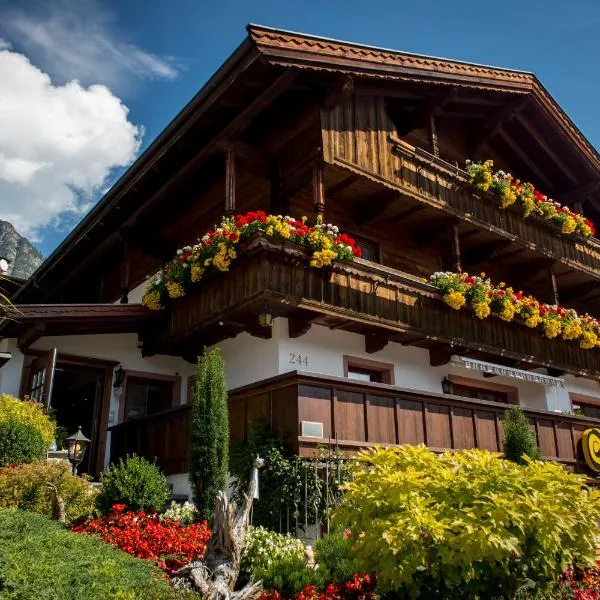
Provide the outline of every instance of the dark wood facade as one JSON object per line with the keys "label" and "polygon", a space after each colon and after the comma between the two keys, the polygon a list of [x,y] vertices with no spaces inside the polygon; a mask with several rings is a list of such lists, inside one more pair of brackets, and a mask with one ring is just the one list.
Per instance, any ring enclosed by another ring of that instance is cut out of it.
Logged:
{"label": "dark wood facade", "polygon": [[[231,391],[229,400],[231,437],[233,441],[243,440],[252,423],[262,422],[293,451],[303,456],[312,456],[318,445],[329,444],[351,454],[361,448],[377,445],[424,444],[436,451],[451,449],[481,448],[494,452],[502,452],[503,428],[501,418],[508,405],[450,395],[419,392],[385,384],[367,383],[303,372],[292,372]],[[189,439],[189,406],[181,406],[145,419],[125,423],[112,427],[112,460],[133,452],[151,459],[157,458],[159,464],[168,474],[187,473],[187,451]],[[600,425],[599,420],[532,409],[525,409],[540,449],[546,458],[563,463],[569,470],[588,473],[577,445],[584,430]],[[301,421],[323,424],[323,438],[301,437]]]}

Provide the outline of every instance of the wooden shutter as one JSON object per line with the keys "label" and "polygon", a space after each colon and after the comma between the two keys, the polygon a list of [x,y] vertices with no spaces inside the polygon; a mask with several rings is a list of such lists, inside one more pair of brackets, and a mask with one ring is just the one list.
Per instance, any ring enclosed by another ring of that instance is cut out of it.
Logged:
{"label": "wooden shutter", "polygon": [[28,357],[28,362],[23,371],[23,376],[21,390],[21,397],[29,396],[29,399],[38,402],[43,403],[46,407],[50,407],[54,373],[56,363],[57,349],[54,348],[35,357]]}

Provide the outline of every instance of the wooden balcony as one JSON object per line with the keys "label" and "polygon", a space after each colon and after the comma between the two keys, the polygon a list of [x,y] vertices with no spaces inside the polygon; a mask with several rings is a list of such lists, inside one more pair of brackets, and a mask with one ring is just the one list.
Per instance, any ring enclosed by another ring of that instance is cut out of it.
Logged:
{"label": "wooden balcony", "polygon": [[374,351],[390,341],[424,347],[436,352],[441,348],[456,354],[464,353],[490,360],[512,359],[521,363],[547,367],[600,380],[600,368],[597,351],[580,349],[577,343],[546,339],[540,332],[515,323],[508,324],[496,318],[478,320],[468,310],[454,311],[442,302],[436,288],[408,274],[360,259],[353,262],[337,263],[329,270],[308,267],[309,258],[304,248],[288,243],[278,243],[259,235],[251,243],[247,254],[233,262],[229,272],[214,274],[185,297],[175,300],[162,316],[162,327],[157,325],[143,336],[145,354],[156,352],[189,356],[193,361],[202,345],[210,345],[245,330],[257,336],[270,337],[271,329],[258,327],[257,315],[267,309],[272,315],[289,317],[290,337],[302,335],[313,323],[364,334],[367,351]]}
{"label": "wooden balcony", "polygon": [[[378,111],[375,99],[363,99],[362,102],[373,103],[364,113],[362,127],[356,131],[349,131],[339,125],[347,118],[353,123],[356,116],[344,115],[343,111],[360,110],[351,103],[322,114],[324,157],[329,166],[331,179],[335,181],[335,170],[361,176],[385,188],[396,190],[406,200],[403,205],[403,214],[409,214],[419,206],[454,217],[465,226],[471,226],[486,233],[490,240],[495,239],[515,244],[521,250],[519,261],[526,257],[544,257],[555,263],[565,275],[574,269],[597,281],[600,280],[600,241],[596,239],[562,235],[559,228],[549,222],[534,218],[524,219],[518,208],[501,209],[496,198],[492,195],[473,190],[466,186],[467,176],[460,168],[396,139],[393,134],[394,128],[383,113],[378,116],[384,123],[371,120]],[[516,251],[511,247],[505,246],[505,253],[515,255]],[[428,222],[432,223],[428,212]]]}
{"label": "wooden balcony", "polygon": [[[366,383],[341,378],[295,371],[231,391],[229,398],[231,440],[243,440],[250,424],[261,421],[293,451],[303,456],[311,456],[318,445],[329,444],[351,455],[360,448],[377,445],[424,444],[436,451],[450,449],[481,448],[496,452],[502,451],[503,430],[501,418],[508,405],[449,395],[420,392],[384,384]],[[151,460],[156,458],[162,469],[169,474],[187,472],[187,449],[189,445],[189,406],[183,406],[147,418],[128,422],[112,427],[111,457],[113,461],[129,453],[134,452]],[[600,425],[599,420],[534,409],[525,409],[540,448],[546,458],[562,463],[571,471],[588,473],[578,450],[578,442],[584,430]],[[323,438],[301,437],[299,425],[303,421],[323,424]]]}

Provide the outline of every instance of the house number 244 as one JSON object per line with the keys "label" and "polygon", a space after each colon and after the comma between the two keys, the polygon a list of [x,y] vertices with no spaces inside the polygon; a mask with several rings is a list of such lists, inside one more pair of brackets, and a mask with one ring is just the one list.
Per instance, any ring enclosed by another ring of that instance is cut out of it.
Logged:
{"label": "house number 244", "polygon": [[293,353],[289,353],[289,363],[291,364],[295,364],[299,365],[308,366],[308,356],[306,355],[299,354]]}

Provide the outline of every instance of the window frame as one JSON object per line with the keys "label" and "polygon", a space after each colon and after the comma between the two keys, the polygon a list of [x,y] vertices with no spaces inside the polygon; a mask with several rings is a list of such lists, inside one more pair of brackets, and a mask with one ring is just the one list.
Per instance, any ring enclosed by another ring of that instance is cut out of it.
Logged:
{"label": "window frame", "polygon": [[[507,404],[520,405],[518,387],[484,380],[471,378],[451,374],[447,374],[447,378],[453,386],[456,385],[482,391],[506,393]],[[475,397],[473,400],[477,400]]]}
{"label": "window frame", "polygon": [[[581,408],[583,406],[588,406],[596,408],[600,410],[600,398],[583,394],[573,392],[569,392],[569,398],[571,406],[571,410],[574,410],[574,405],[575,405]],[[596,419],[599,417],[590,417],[584,413],[583,416],[587,418],[592,418]]]}
{"label": "window frame", "polygon": [[344,377],[350,381],[358,382],[361,380],[353,380],[348,377],[348,373],[354,368],[357,370],[376,372],[381,374],[381,383],[389,385],[395,385],[394,364],[371,360],[363,358],[347,355],[343,355],[343,367]]}
{"label": "window frame", "polygon": [[[121,388],[121,393],[119,401],[119,412],[118,423],[125,423],[125,410],[127,395],[128,379],[141,380],[171,383],[172,387],[171,400],[169,408],[177,407],[180,403],[181,393],[181,376],[177,375],[169,375],[133,370],[126,370]],[[144,418],[151,415],[147,415],[139,418]]]}
{"label": "window frame", "polygon": [[358,248],[362,242],[366,245],[372,245],[374,250],[375,258],[374,260],[366,259],[363,260],[369,260],[370,262],[374,262],[378,264],[382,264],[381,257],[382,259],[381,248],[381,244],[376,240],[359,234],[357,235],[351,235],[355,241]]}

